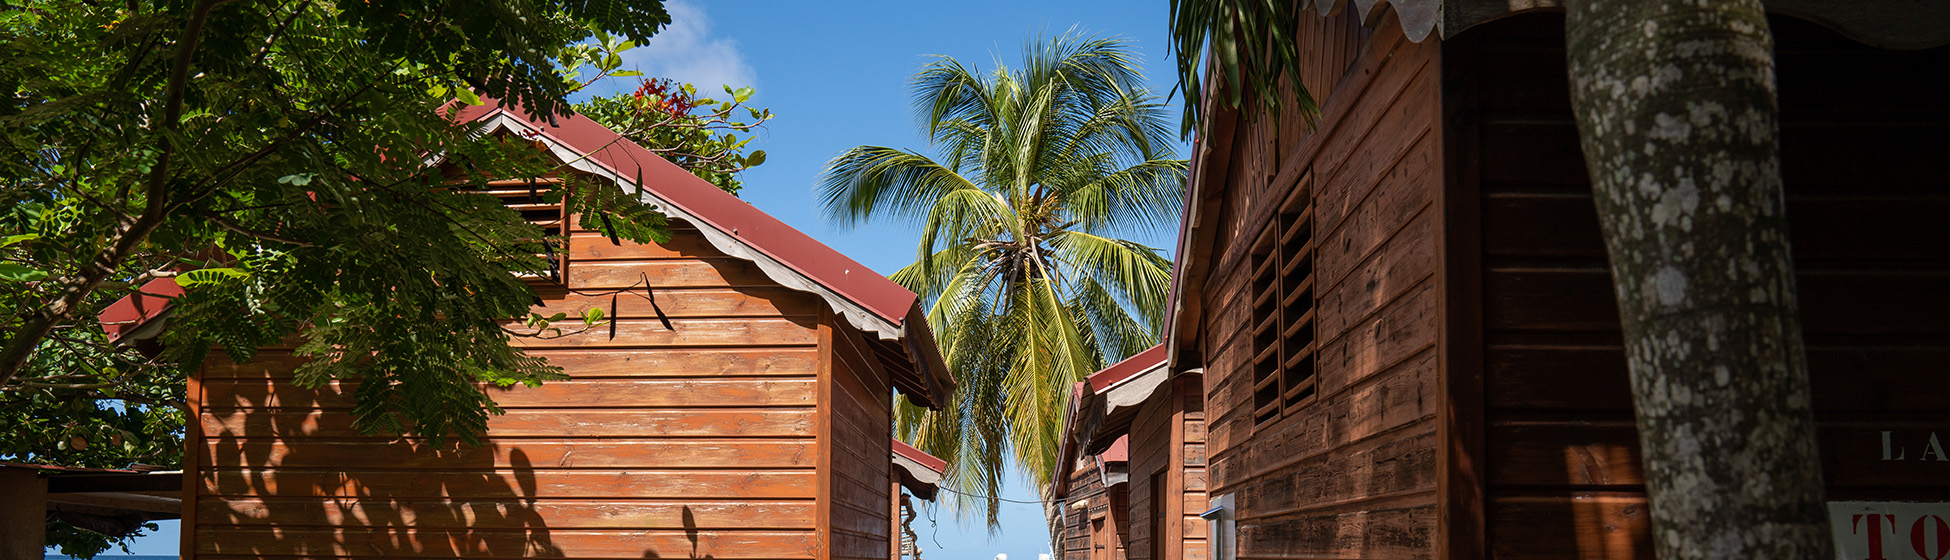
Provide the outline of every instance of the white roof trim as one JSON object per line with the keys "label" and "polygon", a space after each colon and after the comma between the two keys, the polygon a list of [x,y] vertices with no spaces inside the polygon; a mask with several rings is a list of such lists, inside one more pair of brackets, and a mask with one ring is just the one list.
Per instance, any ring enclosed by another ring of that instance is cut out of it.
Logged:
{"label": "white roof trim", "polygon": [[1112,384],[1101,392],[1104,396],[1106,417],[1114,415],[1121,409],[1141,406],[1169,377],[1166,362],[1161,362],[1142,372]]}
{"label": "white roof trim", "polygon": [[[862,331],[873,333],[882,340],[893,341],[904,337],[904,328],[885,319],[809,277],[775,259],[740,239],[657,195],[654,189],[644,186],[641,199],[670,218],[682,220],[697,227],[713,247],[731,256],[754,263],[771,280],[787,288],[819,295],[835,313],[845,317],[850,324]],[[578,153],[544,131],[535,128],[505,111],[498,111],[481,122],[480,134],[506,129],[524,137],[541,140],[553,154],[572,168],[610,179],[626,190],[638,187],[633,179],[625,177],[586,154]]]}
{"label": "white roof trim", "polygon": [[931,485],[939,484],[942,474],[898,453],[891,454],[891,455],[893,464],[906,470],[916,480]]}

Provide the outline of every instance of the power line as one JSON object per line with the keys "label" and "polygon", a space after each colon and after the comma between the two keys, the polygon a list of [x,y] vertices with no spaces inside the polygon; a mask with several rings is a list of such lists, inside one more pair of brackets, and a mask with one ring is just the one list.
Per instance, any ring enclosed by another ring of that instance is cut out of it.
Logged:
{"label": "power line", "polygon": [[1061,500],[1020,500],[963,492],[943,487],[937,487],[938,490],[972,498],[989,499],[1012,503],[1040,505],[1055,504],[1060,505],[1065,502]]}

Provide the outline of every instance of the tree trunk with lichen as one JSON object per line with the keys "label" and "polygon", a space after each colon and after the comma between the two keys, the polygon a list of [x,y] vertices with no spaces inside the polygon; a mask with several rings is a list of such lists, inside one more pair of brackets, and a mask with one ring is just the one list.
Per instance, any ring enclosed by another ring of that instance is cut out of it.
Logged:
{"label": "tree trunk with lichen", "polygon": [[1771,36],[1760,0],[1588,0],[1568,2],[1567,38],[1573,103],[1611,265],[1622,320],[1653,521],[1652,543],[1661,559],[1754,558],[1825,560],[1833,558],[1819,469],[1778,159],[1778,116]]}

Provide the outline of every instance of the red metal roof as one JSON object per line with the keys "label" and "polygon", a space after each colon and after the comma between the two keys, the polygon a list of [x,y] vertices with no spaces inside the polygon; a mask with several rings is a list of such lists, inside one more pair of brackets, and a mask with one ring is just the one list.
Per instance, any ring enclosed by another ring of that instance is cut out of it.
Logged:
{"label": "red metal roof", "polygon": [[754,248],[894,324],[901,325],[918,297],[907,289],[738,198],[693,175],[592,120],[575,114],[559,116],[551,123],[533,118],[516,108],[501,108],[491,99],[481,106],[463,106],[457,118],[463,121],[479,121],[503,114],[523,121],[548,138],[569,147],[619,176],[633,181],[640,177],[644,188],[724,232],[729,233]]}
{"label": "red metal roof", "polygon": [[1103,452],[1098,454],[1098,458],[1104,462],[1127,462],[1129,454],[1129,434],[1119,437],[1112,445]]}
{"label": "red metal roof", "polygon": [[1109,386],[1144,371],[1165,361],[1167,351],[1165,344],[1159,344],[1091,375],[1087,378],[1092,392],[1100,391]]}
{"label": "red metal roof", "polygon": [[[553,125],[532,118],[520,111],[500,108],[491,103],[479,106],[463,106],[457,118],[464,121],[478,121],[504,114],[529,124],[544,136],[587,156],[619,177],[642,180],[645,188],[702,220],[894,324],[903,326],[918,297],[912,292],[863,265],[628,140],[605,127],[577,114],[558,116]],[[112,339],[120,336],[167,309],[168,299],[184,292],[172,279],[159,279],[144,286],[143,292],[165,297],[138,295],[114,303],[100,316]]]}
{"label": "red metal roof", "polygon": [[101,312],[99,319],[110,340],[116,340],[166,311],[172,298],[182,295],[184,291],[173,278],[162,278],[148,281],[137,292],[112,304]]}
{"label": "red metal roof", "polygon": [[939,473],[944,471],[946,467],[946,462],[897,439],[892,439],[892,450],[896,454],[920,464]]}

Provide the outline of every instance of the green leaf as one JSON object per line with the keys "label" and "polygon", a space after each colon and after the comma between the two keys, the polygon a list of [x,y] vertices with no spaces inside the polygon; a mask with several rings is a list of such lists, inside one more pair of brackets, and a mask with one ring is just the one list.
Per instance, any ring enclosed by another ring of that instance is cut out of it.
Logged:
{"label": "green leaf", "polygon": [[456,88],[454,91],[457,97],[462,101],[470,105],[477,106],[483,105],[484,101],[474,92],[469,88]]}
{"label": "green leaf", "polygon": [[740,103],[747,101],[755,92],[754,88],[748,86],[746,87],[742,87],[733,92],[735,100]]}
{"label": "green leaf", "polygon": [[30,233],[24,234],[8,236],[0,240],[0,247],[9,246],[19,242],[37,239],[41,237],[39,234]]}
{"label": "green leaf", "polygon": [[295,186],[305,186],[309,184],[316,175],[315,173],[304,173],[302,174],[294,174],[281,177],[277,180],[281,184],[289,184]]}
{"label": "green leaf", "polygon": [[184,272],[177,277],[178,284],[187,287],[191,287],[222,284],[234,280],[246,279],[250,276],[248,271],[239,268],[217,267]]}
{"label": "green leaf", "polygon": [[765,150],[755,150],[746,157],[745,163],[747,167],[755,167],[761,165],[767,160],[767,156]]}
{"label": "green leaf", "polygon": [[620,71],[609,74],[614,77],[635,77],[640,76],[643,74],[638,71]]}
{"label": "green leaf", "polygon": [[14,263],[0,263],[0,280],[25,283],[37,281],[48,276],[47,272]]}
{"label": "green leaf", "polygon": [[590,307],[584,314],[583,319],[587,325],[593,326],[602,320],[604,316],[604,312],[599,308],[595,307]]}

